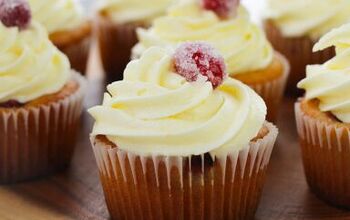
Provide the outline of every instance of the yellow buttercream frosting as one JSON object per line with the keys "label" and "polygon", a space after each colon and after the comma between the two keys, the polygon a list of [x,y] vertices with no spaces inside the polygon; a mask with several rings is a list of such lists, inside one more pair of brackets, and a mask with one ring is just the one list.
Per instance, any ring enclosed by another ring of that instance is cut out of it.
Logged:
{"label": "yellow buttercream frosting", "polygon": [[341,121],[345,123],[350,123],[350,24],[347,24],[333,30],[320,39],[320,40],[314,47],[314,51],[321,50],[332,46],[336,46],[336,56],[322,65],[311,65],[307,67],[307,77],[298,84],[298,87],[306,90],[306,99],[320,99],[320,104],[319,106],[321,111],[326,112],[330,111]]}
{"label": "yellow buttercream frosting", "polygon": [[81,6],[77,0],[28,0],[33,14],[33,18],[43,24],[50,34],[57,32],[64,31],[69,31],[74,29],[80,26],[84,20],[83,15],[83,11]]}
{"label": "yellow buttercream frosting", "polygon": [[240,74],[252,71],[263,69],[269,66],[273,59],[273,50],[264,33],[259,27],[251,22],[248,12],[243,6],[239,7],[237,16],[223,19],[218,16],[212,11],[206,10],[202,8],[201,4],[196,1],[189,0],[182,2],[171,8],[166,16],[156,19],[150,29],[139,29],[138,32],[139,43],[133,48],[133,57],[138,57],[148,48],[155,45],[164,47],[165,46],[176,47],[178,43],[189,41],[204,41],[208,42],[214,46],[220,51],[224,58],[230,75]]}
{"label": "yellow buttercream frosting", "polygon": [[266,18],[272,19],[286,37],[292,37],[309,36],[314,39],[318,39],[332,29],[337,27],[350,21],[350,0],[267,0],[266,9],[264,13]]}
{"label": "yellow buttercream frosting", "polygon": [[53,45],[48,38],[46,30],[38,22],[33,22],[27,29],[19,31],[17,27],[10,28],[6,27],[0,21],[0,103],[11,100],[15,100],[24,103],[45,95],[54,93],[60,90],[68,80],[70,71],[70,65],[68,59],[56,48]]}
{"label": "yellow buttercream frosting", "polygon": [[173,50],[153,46],[145,52],[140,59],[133,60],[128,65],[124,73],[124,80],[115,82],[107,87],[108,91],[104,96],[103,104],[92,108],[89,111],[96,121],[91,135],[104,135],[121,149],[143,155],[154,155],[177,156],[200,155],[209,152],[213,155],[225,155],[240,150],[248,145],[262,127],[266,117],[266,107],[264,102],[252,89],[240,82],[229,77],[218,87],[214,90],[212,84],[204,79],[189,83],[181,76],[174,72]]}
{"label": "yellow buttercream frosting", "polygon": [[98,8],[102,12],[106,14],[116,22],[120,23],[135,22],[145,22],[149,23],[155,18],[160,16],[164,14],[169,6],[176,0],[100,0]]}

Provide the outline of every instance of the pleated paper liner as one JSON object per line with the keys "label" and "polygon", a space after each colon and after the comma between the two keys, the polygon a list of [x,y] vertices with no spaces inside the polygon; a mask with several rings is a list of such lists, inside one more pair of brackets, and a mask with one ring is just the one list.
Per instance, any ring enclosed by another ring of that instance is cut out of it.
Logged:
{"label": "pleated paper liner", "polygon": [[119,24],[111,20],[111,19],[104,15],[99,14],[97,17],[96,27],[100,53],[104,70],[106,73],[106,78],[107,82],[117,81],[123,79],[123,73],[126,66],[130,60],[132,47],[138,42],[136,31],[137,27],[146,27],[147,25],[142,22],[135,22],[123,24]]}
{"label": "pleated paper liner", "polygon": [[82,110],[83,95],[85,87],[85,80],[79,74],[74,73],[73,79],[79,83],[79,89],[72,94],[55,102],[50,103],[39,107],[29,107],[6,111],[0,111],[0,184],[6,184],[24,181],[47,175],[64,168],[69,164],[74,149],[78,127]]}
{"label": "pleated paper liner", "polygon": [[88,59],[89,59],[90,49],[92,38],[92,28],[91,22],[87,22],[76,30],[71,32],[66,32],[62,33],[54,34],[56,36],[50,36],[52,41],[58,49],[64,53],[69,59],[70,62],[73,69],[80,73],[84,75],[86,74]]}
{"label": "pleated paper liner", "polygon": [[263,138],[251,143],[239,152],[212,160],[209,154],[189,157],[173,157],[155,155],[151,156],[140,156],[115,148],[98,137],[91,137],[92,143],[108,208],[112,219],[251,219],[255,214],[263,187],[267,167],[278,131],[272,124],[266,122],[265,126],[270,132]]}
{"label": "pleated paper liner", "polygon": [[334,124],[328,124],[306,114],[302,110],[299,102],[295,107],[297,126],[299,135],[306,178],[311,190],[318,196],[324,200],[334,205],[350,209],[350,128],[345,126],[341,126]]}
{"label": "pleated paper liner", "polygon": [[297,95],[301,93],[296,86],[299,81],[306,77],[306,66],[312,64],[321,64],[332,58],[335,54],[334,48],[330,48],[325,50],[314,53],[312,49],[314,45],[319,39],[314,40],[306,36],[304,37],[296,37],[290,38],[284,37],[277,27],[273,23],[273,22],[268,20],[264,22],[264,26],[266,33],[267,37],[272,44],[274,48],[285,56],[289,60],[291,68],[291,73],[288,80],[287,87],[287,92],[292,95]]}
{"label": "pleated paper liner", "polygon": [[245,83],[252,88],[257,93],[262,97],[266,104],[267,108],[267,120],[272,122],[276,122],[278,115],[278,110],[280,109],[280,105],[285,91],[286,84],[290,71],[290,66],[287,60],[282,54],[276,53],[275,55],[283,67],[283,71],[281,75],[277,78],[269,81],[267,80],[260,83],[258,82],[253,84]]}

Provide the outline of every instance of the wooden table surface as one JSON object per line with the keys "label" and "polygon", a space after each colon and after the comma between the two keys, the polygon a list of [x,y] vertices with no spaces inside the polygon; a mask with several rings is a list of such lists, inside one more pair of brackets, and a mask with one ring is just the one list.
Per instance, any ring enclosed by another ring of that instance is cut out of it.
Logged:
{"label": "wooden table surface", "polygon": [[[98,176],[97,168],[88,137],[92,125],[92,121],[85,111],[83,117],[82,128],[80,133],[78,145],[70,168],[65,172],[37,181],[10,186],[0,186],[0,220],[37,220],[94,219],[109,219],[103,195]],[[350,220],[350,211],[334,208],[317,199],[308,189],[304,178],[293,113],[293,107],[294,99],[286,98],[281,108],[280,120],[277,124],[280,129],[280,134],[270,162],[267,179],[258,211],[255,220],[314,220],[318,219],[327,220]],[[94,65],[91,69],[94,75],[89,82],[89,89],[85,106],[87,107],[99,103],[104,87],[102,80],[96,74],[99,68]]]}

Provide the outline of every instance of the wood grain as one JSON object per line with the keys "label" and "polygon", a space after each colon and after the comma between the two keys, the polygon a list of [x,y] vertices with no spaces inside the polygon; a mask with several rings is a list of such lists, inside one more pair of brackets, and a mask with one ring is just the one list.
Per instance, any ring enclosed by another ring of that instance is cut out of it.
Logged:
{"label": "wood grain", "polygon": [[[109,218],[99,180],[94,158],[88,137],[92,124],[91,118],[85,111],[77,148],[70,168],[66,171],[42,180],[10,186],[0,186],[0,219],[9,220],[48,220],[91,219],[103,220]],[[350,220],[350,211],[334,208],[317,199],[314,195],[310,193],[306,184],[303,172],[294,119],[293,107],[294,99],[286,98],[281,109],[281,115],[278,125],[280,129],[280,135],[269,166],[268,175],[262,199],[255,220],[314,220],[318,219],[329,220]],[[98,75],[99,69],[94,64],[91,70],[93,74],[89,82],[89,89],[85,106],[91,106],[101,102],[100,98],[105,88],[104,84]],[[92,60],[97,60],[94,56]]]}

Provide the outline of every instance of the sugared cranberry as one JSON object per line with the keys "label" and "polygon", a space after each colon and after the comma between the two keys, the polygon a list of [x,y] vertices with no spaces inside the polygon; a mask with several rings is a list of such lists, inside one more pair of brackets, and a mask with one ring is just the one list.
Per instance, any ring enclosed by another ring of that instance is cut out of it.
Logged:
{"label": "sugared cranberry", "polygon": [[23,104],[15,100],[9,100],[9,101],[2,103],[0,103],[0,107],[7,108],[15,108],[23,106]]}
{"label": "sugared cranberry", "polygon": [[232,14],[233,15],[235,15],[237,8],[239,4],[240,0],[202,0],[202,4],[205,9],[214,11],[215,13],[221,17],[227,17]]}
{"label": "sugared cranberry", "polygon": [[175,51],[174,58],[175,69],[177,73],[184,77],[189,82],[197,81],[199,74],[207,78],[207,81],[211,82],[214,88],[218,87],[223,81],[226,76],[226,67],[224,61],[224,59],[216,49],[210,45],[206,43],[198,42],[192,43],[185,43],[181,44],[177,50]]}
{"label": "sugared cranberry", "polygon": [[25,29],[30,23],[31,17],[31,13],[29,5],[27,1],[25,0],[0,0],[0,20],[5,26],[10,27],[17,27],[21,29]]}

